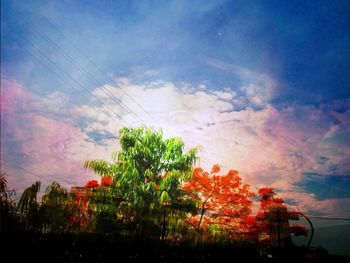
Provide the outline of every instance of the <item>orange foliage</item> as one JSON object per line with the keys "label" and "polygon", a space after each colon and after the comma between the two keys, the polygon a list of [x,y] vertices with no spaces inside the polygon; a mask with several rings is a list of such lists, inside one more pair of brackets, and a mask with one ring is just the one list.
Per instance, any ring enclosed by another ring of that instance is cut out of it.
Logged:
{"label": "orange foliage", "polygon": [[111,184],[112,180],[112,176],[104,176],[102,177],[101,178],[101,186],[109,187]]}
{"label": "orange foliage", "polygon": [[212,173],[216,173],[220,172],[221,169],[219,165],[217,164],[215,164],[212,169],[211,172]]}
{"label": "orange foliage", "polygon": [[[283,198],[276,198],[275,195],[274,189],[270,187],[265,187],[258,190],[258,193],[261,197],[260,204],[260,208],[256,216],[256,222],[246,220],[247,224],[249,224],[252,229],[254,227],[258,229],[257,233],[259,233],[260,237],[265,237],[264,241],[268,240],[269,228],[269,223],[266,217],[266,213],[267,213],[274,207],[285,207]],[[304,226],[294,225],[290,227],[290,231],[296,235],[296,236],[301,235],[307,235],[307,230]],[[288,211],[288,219],[298,220],[300,217],[300,213],[295,211]],[[260,245],[264,243],[260,241]]]}
{"label": "orange foliage", "polygon": [[276,204],[280,204],[284,203],[284,200],[281,198],[273,198],[273,202]]}
{"label": "orange foliage", "polygon": [[220,175],[216,174],[220,171],[220,166],[215,164],[209,173],[200,168],[195,168],[193,171],[193,177],[191,181],[186,181],[183,187],[192,200],[196,200],[199,213],[188,219],[189,223],[199,230],[206,230],[210,225],[215,224],[227,229],[236,231],[243,219],[249,215],[251,211],[250,207],[252,202],[249,198],[254,194],[249,191],[249,185],[241,183],[241,179],[238,175],[238,171],[234,170],[230,170],[226,175]]}
{"label": "orange foliage", "polygon": [[274,194],[275,196],[274,190],[273,192],[273,188],[269,187],[265,187],[263,188],[262,188],[258,190],[258,194],[263,198],[269,198],[273,196]]}
{"label": "orange foliage", "polygon": [[91,180],[85,185],[85,189],[94,188],[98,188],[99,186],[98,181],[96,180]]}

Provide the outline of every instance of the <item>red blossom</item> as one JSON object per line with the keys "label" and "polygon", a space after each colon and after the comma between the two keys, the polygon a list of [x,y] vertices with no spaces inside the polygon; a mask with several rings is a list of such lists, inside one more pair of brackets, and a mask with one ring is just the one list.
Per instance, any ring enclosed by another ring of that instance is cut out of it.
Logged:
{"label": "red blossom", "polygon": [[266,196],[269,197],[267,196],[272,196],[276,193],[274,193],[273,188],[269,187],[266,187],[259,189],[258,194],[264,197]]}
{"label": "red blossom", "polygon": [[221,169],[219,165],[217,164],[216,164],[212,167],[211,172],[212,173],[216,173],[220,172]]}
{"label": "red blossom", "polygon": [[282,198],[275,198],[274,197],[273,202],[277,204],[281,204],[285,202],[284,201]]}
{"label": "red blossom", "polygon": [[257,219],[255,217],[251,216],[248,216],[243,219],[243,223],[248,225],[251,226],[255,226],[257,222]]}
{"label": "red blossom", "polygon": [[112,180],[112,176],[104,176],[102,177],[101,178],[101,186],[109,187],[111,184]]}
{"label": "red blossom", "polygon": [[85,189],[94,188],[98,188],[99,186],[99,184],[97,180],[91,180],[85,185]]}
{"label": "red blossom", "polygon": [[264,220],[265,219],[265,215],[263,211],[258,211],[257,215],[256,216],[257,220]]}

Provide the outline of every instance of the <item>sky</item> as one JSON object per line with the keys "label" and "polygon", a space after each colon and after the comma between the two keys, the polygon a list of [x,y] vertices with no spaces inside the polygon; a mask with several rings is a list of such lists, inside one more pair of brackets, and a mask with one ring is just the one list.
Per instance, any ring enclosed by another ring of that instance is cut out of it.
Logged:
{"label": "sky", "polygon": [[65,187],[80,185],[99,177],[83,169],[83,161],[93,159],[111,159],[111,154],[119,149],[118,132],[121,127],[138,127],[143,125],[162,130],[165,138],[177,136],[184,138],[186,149],[200,145],[199,165],[208,170],[216,163],[222,165],[222,170],[237,169],[245,182],[250,184],[254,192],[258,187],[271,186],[293,208],[315,216],[350,218],[350,1],[180,1],[75,1],[71,0],[19,1],[2,0],[1,5],[1,173],[6,173],[9,186],[19,193],[38,179],[42,181],[42,189],[55,180]]}

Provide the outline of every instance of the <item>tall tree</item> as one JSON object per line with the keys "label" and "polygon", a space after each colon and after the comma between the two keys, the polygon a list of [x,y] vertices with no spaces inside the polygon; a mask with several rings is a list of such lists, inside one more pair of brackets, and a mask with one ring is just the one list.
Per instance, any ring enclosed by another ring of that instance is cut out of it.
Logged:
{"label": "tall tree", "polygon": [[251,213],[250,207],[252,203],[250,197],[254,194],[249,191],[249,185],[241,182],[241,179],[238,175],[238,171],[234,170],[230,170],[226,175],[219,175],[220,169],[220,165],[214,165],[210,173],[205,171],[201,168],[195,168],[193,172],[193,178],[184,184],[183,189],[197,201],[198,213],[193,213],[193,216],[187,221],[203,234],[210,234],[213,236],[222,236],[222,234],[230,238],[234,238],[239,229],[241,221]]}
{"label": "tall tree", "polygon": [[124,222],[136,222],[141,232],[152,229],[152,225],[145,227],[145,224],[149,224],[154,219],[156,214],[162,211],[161,221],[165,226],[165,210],[178,202],[183,195],[183,191],[181,185],[183,181],[191,176],[191,170],[193,165],[197,159],[197,148],[192,148],[186,154],[184,151],[184,141],[180,138],[163,139],[163,135],[161,131],[154,132],[151,128],[141,128],[122,128],[119,135],[120,151],[113,154],[114,162],[110,163],[103,160],[93,160],[85,162],[85,167],[94,171],[102,176],[107,176],[112,175],[114,183],[110,190],[115,192],[116,199],[119,202],[117,212],[123,218]]}
{"label": "tall tree", "polygon": [[40,205],[37,200],[37,195],[40,190],[41,185],[40,181],[37,181],[29,187],[25,189],[17,205],[21,215],[24,220],[26,228],[26,230],[35,231],[40,231],[41,229],[42,224],[42,220],[39,213],[39,209]]}
{"label": "tall tree", "polygon": [[258,240],[263,244],[267,244],[271,246],[273,242],[276,243],[275,246],[287,245],[291,244],[290,234],[294,234],[296,236],[302,235],[307,236],[308,230],[304,226],[298,225],[289,225],[289,220],[299,220],[301,216],[305,217],[302,213],[294,211],[288,210],[282,198],[276,197],[276,194],[273,188],[269,187],[263,187],[258,190],[258,194],[260,197],[260,207],[258,212],[256,216],[256,221],[252,220],[250,222],[250,227],[257,229]]}

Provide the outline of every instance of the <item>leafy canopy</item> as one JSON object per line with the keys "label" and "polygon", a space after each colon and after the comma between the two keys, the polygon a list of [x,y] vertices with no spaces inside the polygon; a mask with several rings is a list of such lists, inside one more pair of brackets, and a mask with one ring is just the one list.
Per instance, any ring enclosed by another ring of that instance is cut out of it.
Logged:
{"label": "leafy canopy", "polygon": [[102,176],[112,176],[114,184],[112,188],[117,192],[118,198],[123,200],[123,205],[128,204],[126,205],[133,210],[136,218],[144,217],[150,214],[156,209],[176,203],[183,194],[181,187],[182,182],[187,178],[191,177],[191,170],[197,159],[197,148],[192,148],[188,152],[184,153],[184,141],[180,138],[176,138],[164,139],[161,131],[153,131],[151,128],[122,128],[120,131],[119,142],[121,147],[120,151],[113,154],[114,163],[109,163],[103,160],[91,160],[85,162],[85,168],[90,169]]}
{"label": "leafy canopy", "polygon": [[189,223],[202,232],[209,231],[216,232],[223,229],[228,232],[233,231],[237,231],[243,219],[251,213],[251,209],[250,209],[252,202],[249,198],[254,195],[249,189],[250,186],[241,182],[241,179],[238,175],[238,171],[234,170],[230,170],[226,175],[219,175],[220,169],[220,165],[214,165],[210,173],[205,171],[201,168],[194,169],[193,174],[193,178],[184,184],[183,189],[197,201],[197,206],[199,210],[199,214],[193,214],[193,217],[188,220]]}

